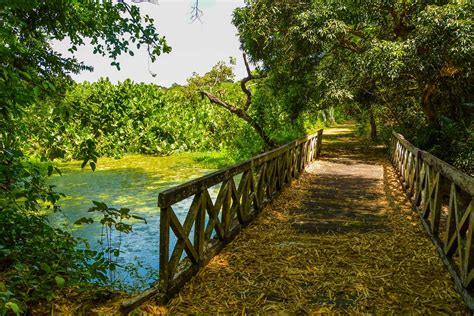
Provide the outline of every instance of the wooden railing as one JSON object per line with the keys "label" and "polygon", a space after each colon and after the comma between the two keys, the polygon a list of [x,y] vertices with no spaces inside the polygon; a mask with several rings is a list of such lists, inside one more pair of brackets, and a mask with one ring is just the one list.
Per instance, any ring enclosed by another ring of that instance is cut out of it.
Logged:
{"label": "wooden railing", "polygon": [[445,162],[428,153],[417,148],[406,140],[403,136],[394,132],[392,138],[389,152],[393,163],[400,175],[401,180],[408,197],[411,201],[413,208],[419,213],[421,220],[437,249],[440,255],[454,279],[456,287],[461,294],[470,309],[474,311],[474,301],[473,297],[474,279],[474,178],[461,172]]}
{"label": "wooden railing", "polygon": [[[224,247],[239,231],[242,227],[249,223],[266,204],[299,174],[307,164],[318,157],[321,145],[322,129],[318,133],[305,137],[241,163],[167,190],[159,195],[158,204],[161,210],[160,221],[160,287],[169,296],[177,292],[182,285]],[[181,224],[171,205],[192,196],[193,200],[183,224]],[[214,203],[209,193],[209,188],[219,184],[220,188]],[[170,253],[170,228],[178,239]],[[235,179],[240,175],[240,182],[236,186]],[[182,260],[183,250],[186,255]],[[191,238],[187,237],[191,233]]]}
{"label": "wooden railing", "polygon": [[[319,130],[316,134],[306,136],[246,161],[169,189],[159,194],[158,205],[161,211],[160,220],[159,281],[157,285],[122,305],[121,310],[124,315],[150,297],[160,295],[159,301],[165,301],[173,295],[214,256],[239,233],[240,229],[249,223],[262,209],[269,202],[287,185],[302,172],[307,164],[318,158],[320,153],[323,130]],[[173,209],[173,205],[189,198],[193,198],[183,224]],[[218,187],[217,196],[213,202],[209,190]],[[176,243],[172,245],[172,232]]]}

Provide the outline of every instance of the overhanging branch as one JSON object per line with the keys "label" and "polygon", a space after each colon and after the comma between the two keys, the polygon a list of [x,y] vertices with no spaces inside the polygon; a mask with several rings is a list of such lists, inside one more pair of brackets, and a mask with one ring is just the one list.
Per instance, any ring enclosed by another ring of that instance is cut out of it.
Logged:
{"label": "overhanging branch", "polygon": [[221,100],[217,97],[210,93],[206,91],[201,91],[201,96],[204,97],[204,96],[208,98],[210,102],[220,106],[235,114],[240,118],[246,121],[257,133],[262,139],[269,148],[273,148],[277,146],[268,136],[257,122],[250,116],[248,114],[245,110],[234,106],[228,103]]}

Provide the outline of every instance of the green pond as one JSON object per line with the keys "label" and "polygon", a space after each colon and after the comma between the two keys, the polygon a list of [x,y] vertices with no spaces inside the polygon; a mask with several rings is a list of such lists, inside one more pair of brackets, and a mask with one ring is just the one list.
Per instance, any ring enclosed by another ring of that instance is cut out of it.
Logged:
{"label": "green pond", "polygon": [[[120,159],[103,158],[99,159],[96,171],[91,171],[89,167],[81,170],[79,161],[61,164],[59,166],[62,172],[62,176],[57,175],[52,177],[51,184],[55,185],[57,191],[67,194],[60,202],[63,213],[52,214],[50,220],[56,225],[62,225],[71,231],[75,236],[87,239],[93,248],[100,249],[98,242],[101,235],[101,225],[96,220],[94,224],[78,225],[72,225],[76,220],[82,217],[91,217],[99,220],[101,215],[87,212],[89,208],[93,206],[92,201],[100,201],[105,203],[110,207],[123,207],[130,208],[132,213],[146,218],[147,224],[140,221],[133,222],[133,231],[122,239],[119,261],[121,265],[135,264],[140,267],[139,273],[143,276],[147,270],[158,270],[159,254],[159,218],[160,212],[157,206],[158,192],[216,170],[205,163],[199,161],[193,153],[174,156],[160,157],[136,155],[128,155]],[[192,199],[187,199],[172,206],[179,219],[183,222]],[[123,273],[120,277],[127,282],[133,282],[132,277]],[[214,199],[217,189],[211,189],[211,195]]]}

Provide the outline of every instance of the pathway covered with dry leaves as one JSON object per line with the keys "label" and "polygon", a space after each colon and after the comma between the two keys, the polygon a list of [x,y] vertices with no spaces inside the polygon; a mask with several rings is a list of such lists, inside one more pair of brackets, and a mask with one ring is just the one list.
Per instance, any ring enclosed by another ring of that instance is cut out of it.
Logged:
{"label": "pathway covered with dry leaves", "polygon": [[193,314],[200,313],[250,313],[285,312],[308,314],[325,312],[410,313],[453,313],[462,314],[467,312],[459,295],[455,292],[452,282],[435,249],[403,195],[394,172],[387,159],[385,149],[356,138],[349,125],[325,131],[321,160],[309,166],[303,174],[262,212],[257,219],[217,256],[164,308],[149,304],[142,307],[143,312],[154,313],[161,312]]}

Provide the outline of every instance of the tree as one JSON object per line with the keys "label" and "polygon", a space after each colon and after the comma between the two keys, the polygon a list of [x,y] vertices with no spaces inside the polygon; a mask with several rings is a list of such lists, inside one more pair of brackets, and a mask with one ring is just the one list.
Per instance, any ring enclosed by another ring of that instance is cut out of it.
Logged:
{"label": "tree", "polygon": [[[286,1],[250,0],[245,7],[238,9],[234,12],[234,23],[238,28],[242,46],[254,62],[259,62],[277,78],[278,88],[290,94],[296,87],[300,91],[298,107],[307,107],[313,104],[323,107],[336,103],[358,102],[362,110],[369,111],[374,107],[383,106],[391,112],[399,114],[414,109],[421,114],[424,122],[433,129],[438,128],[445,117],[462,125],[466,124],[466,103],[472,102],[473,19],[473,5],[467,2],[432,1],[412,2],[397,0],[388,1],[374,0],[361,2],[349,0],[344,1],[308,0]],[[414,123],[404,120],[409,125]]]}
{"label": "tree", "polygon": [[[218,105],[224,108],[234,114],[248,123],[262,139],[269,148],[276,147],[276,143],[269,137],[257,121],[251,117],[248,113],[249,108],[252,104],[252,94],[250,90],[247,86],[247,83],[252,80],[259,78],[252,74],[245,54],[243,54],[243,58],[245,65],[247,73],[247,77],[243,78],[240,83],[240,87],[246,96],[246,100],[244,104],[238,107],[222,100],[208,91],[202,90],[200,95],[207,97],[211,103]],[[216,77],[216,80],[220,77],[215,74],[218,74],[216,67],[219,67],[219,64],[210,71],[206,76]]]}

